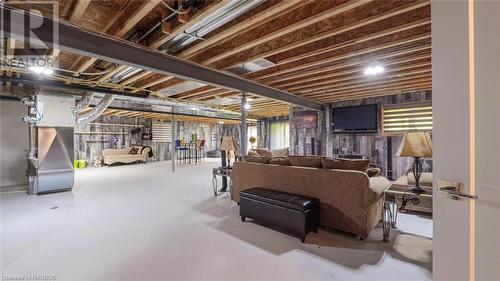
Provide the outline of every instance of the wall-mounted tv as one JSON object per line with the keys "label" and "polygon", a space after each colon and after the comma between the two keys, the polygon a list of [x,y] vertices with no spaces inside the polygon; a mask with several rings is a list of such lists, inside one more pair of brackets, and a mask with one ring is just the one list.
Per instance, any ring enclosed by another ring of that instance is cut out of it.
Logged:
{"label": "wall-mounted tv", "polygon": [[333,108],[332,113],[332,133],[374,133],[378,132],[378,123],[379,109],[378,104],[373,104],[369,105],[353,106],[345,107]]}

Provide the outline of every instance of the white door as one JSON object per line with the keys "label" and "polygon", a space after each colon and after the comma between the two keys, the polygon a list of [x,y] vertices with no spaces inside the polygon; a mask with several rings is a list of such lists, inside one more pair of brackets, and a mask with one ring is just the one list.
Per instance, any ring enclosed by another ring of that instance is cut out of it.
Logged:
{"label": "white door", "polygon": [[[463,0],[449,1],[432,1],[432,22],[433,96],[434,128],[433,136],[434,154],[434,205],[433,280],[500,280],[500,0],[467,1]],[[464,199],[456,200],[442,192],[437,191],[439,180],[443,180],[464,183],[463,192],[478,196],[477,200]]]}

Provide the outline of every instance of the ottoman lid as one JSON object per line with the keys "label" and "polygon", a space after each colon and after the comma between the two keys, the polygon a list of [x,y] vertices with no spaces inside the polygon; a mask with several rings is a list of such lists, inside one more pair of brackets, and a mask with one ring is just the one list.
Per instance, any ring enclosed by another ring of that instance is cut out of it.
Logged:
{"label": "ottoman lid", "polygon": [[240,197],[245,198],[251,199],[283,207],[300,211],[304,211],[303,212],[312,208],[318,204],[318,199],[311,197],[279,191],[256,187],[257,188],[251,188],[240,192]]}

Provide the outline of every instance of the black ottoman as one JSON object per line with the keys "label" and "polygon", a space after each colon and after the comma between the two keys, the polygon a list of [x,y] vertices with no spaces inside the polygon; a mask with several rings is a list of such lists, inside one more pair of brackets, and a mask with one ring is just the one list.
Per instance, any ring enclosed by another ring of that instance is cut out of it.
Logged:
{"label": "black ottoman", "polygon": [[319,224],[319,200],[311,197],[289,193],[262,188],[252,188],[240,192],[240,212],[241,220],[244,221],[247,217],[255,220],[265,225],[273,227],[298,238],[304,243],[305,237],[311,230],[317,232]]}

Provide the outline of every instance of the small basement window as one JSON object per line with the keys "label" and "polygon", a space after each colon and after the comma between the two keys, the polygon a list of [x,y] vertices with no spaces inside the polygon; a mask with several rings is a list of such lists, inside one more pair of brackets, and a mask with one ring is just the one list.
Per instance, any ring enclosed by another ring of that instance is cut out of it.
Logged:
{"label": "small basement window", "polygon": [[172,125],[169,121],[168,123],[158,122],[153,121],[152,126],[152,138],[153,142],[171,142],[172,140]]}
{"label": "small basement window", "polygon": [[392,105],[387,105],[382,108],[382,130],[385,135],[401,134],[407,131],[432,131],[433,127],[432,103],[425,103],[412,103]]}

